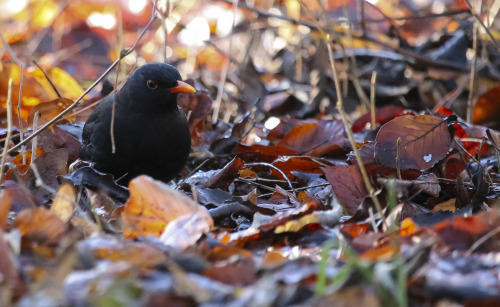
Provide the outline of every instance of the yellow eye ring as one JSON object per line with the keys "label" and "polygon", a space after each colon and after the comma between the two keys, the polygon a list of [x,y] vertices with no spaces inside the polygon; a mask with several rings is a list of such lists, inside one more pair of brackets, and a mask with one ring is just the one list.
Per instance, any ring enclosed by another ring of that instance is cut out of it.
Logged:
{"label": "yellow eye ring", "polygon": [[147,80],[147,85],[150,89],[154,90],[158,88],[158,87],[157,83],[151,80]]}

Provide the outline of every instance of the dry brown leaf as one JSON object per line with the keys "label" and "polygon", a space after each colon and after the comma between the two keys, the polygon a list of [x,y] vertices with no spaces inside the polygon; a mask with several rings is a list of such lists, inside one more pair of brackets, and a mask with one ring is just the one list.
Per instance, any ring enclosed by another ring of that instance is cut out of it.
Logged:
{"label": "dry brown leaf", "polygon": [[159,237],[164,231],[168,224],[179,218],[191,218],[197,215],[200,217],[200,222],[204,222],[211,226],[213,225],[213,221],[206,211],[191,199],[172,189],[162,182],[154,180],[147,176],[143,175],[132,180],[129,185],[130,193],[130,197],[124,207],[122,227],[124,237],[128,239],[133,239],[139,236],[144,236],[151,235]]}
{"label": "dry brown leaf", "polygon": [[[393,168],[397,167],[396,157],[399,155],[400,162],[398,166],[402,169],[427,170],[443,159],[449,152],[452,139],[449,132],[447,122],[437,116],[423,115],[416,116],[406,115],[396,118],[390,121],[381,127],[376,137],[375,152],[375,160],[377,164]],[[397,145],[398,138],[401,138],[401,144]]]}
{"label": "dry brown leaf", "polygon": [[455,206],[456,198],[452,198],[452,199],[446,201],[438,204],[432,209],[433,212],[440,211],[448,211],[455,212],[456,208]]}
{"label": "dry brown leaf", "polygon": [[9,212],[11,207],[12,201],[12,191],[10,190],[0,190],[0,228],[4,230],[6,230]]}
{"label": "dry brown leaf", "polygon": [[18,229],[22,237],[29,239],[40,244],[49,244],[58,242],[59,238],[67,230],[67,224],[60,219],[56,214],[43,207],[40,207],[35,209],[28,209],[21,211],[15,220],[13,226]]}
{"label": "dry brown leaf", "polygon": [[60,218],[63,222],[68,222],[71,218],[75,209],[75,205],[76,197],[74,189],[70,184],[64,184],[58,191],[54,199],[50,210]]}
{"label": "dry brown leaf", "polygon": [[[33,125],[35,113],[38,112],[38,119],[37,124],[40,126],[45,124],[51,120],[60,113],[72,104],[73,102],[72,100],[65,98],[58,98],[51,101],[43,102],[35,106],[31,111],[28,117],[28,123],[31,127]],[[63,122],[74,120],[74,115],[73,115]]]}

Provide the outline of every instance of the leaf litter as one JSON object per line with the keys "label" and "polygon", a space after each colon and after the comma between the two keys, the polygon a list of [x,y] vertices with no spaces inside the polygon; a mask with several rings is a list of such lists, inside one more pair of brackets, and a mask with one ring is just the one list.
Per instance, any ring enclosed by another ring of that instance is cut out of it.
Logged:
{"label": "leaf litter", "polygon": [[[0,193],[0,305],[91,305],[148,306],[229,305],[233,306],[342,305],[390,306],[500,303],[499,255],[500,249],[498,96],[500,55],[497,42],[498,22],[486,14],[488,5],[457,1],[435,1],[432,5],[409,0],[397,3],[348,1],[322,3],[306,0],[287,0],[276,4],[240,2],[233,9],[231,1],[177,2],[166,11],[166,5],[148,2],[141,7],[134,1],[118,10],[112,1],[63,3],[53,0],[30,8],[4,6],[0,71],[0,137],[10,151],[7,155]],[[179,104],[187,115],[192,138],[192,152],[184,169],[172,183],[163,183],[144,176],[137,177],[126,187],[118,185],[113,178],[77,161],[82,124],[97,101],[119,87],[136,65],[164,59],[176,65],[198,92],[179,96]],[[84,88],[92,88],[83,101],[60,121],[46,128],[37,137],[14,148],[33,133],[36,113],[39,128],[78,100]],[[123,46],[134,46],[115,71],[96,87],[89,87],[118,57]],[[12,102],[13,122],[7,123],[8,79],[13,79]],[[336,104],[341,96],[348,119],[346,127]],[[166,27],[150,18],[153,7],[163,16]],[[330,69],[329,55],[335,62],[336,73]],[[334,80],[340,81],[341,94],[335,90]],[[9,129],[14,137],[5,143]],[[354,144],[349,141],[349,133],[354,132]],[[359,149],[360,161],[352,152]]]}

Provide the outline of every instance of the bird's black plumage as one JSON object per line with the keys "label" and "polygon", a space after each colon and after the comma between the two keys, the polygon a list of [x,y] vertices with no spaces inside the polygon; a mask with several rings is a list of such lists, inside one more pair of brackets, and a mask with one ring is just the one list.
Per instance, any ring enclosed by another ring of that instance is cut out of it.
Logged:
{"label": "bird's black plumage", "polygon": [[[179,108],[177,104],[177,93],[190,93],[196,91],[192,87],[181,81],[181,76],[175,67],[162,63],[150,63],[142,66],[133,73],[120,91],[103,99],[88,119],[83,129],[80,159],[93,162],[94,168],[102,172],[113,174],[117,178],[123,177],[119,182],[126,183],[131,179],[141,174],[145,174],[162,181],[169,181],[181,171],[185,164],[190,151],[191,139],[185,114]],[[115,100],[114,136],[116,152],[112,154],[112,145],[110,129],[112,114],[112,107]]]}

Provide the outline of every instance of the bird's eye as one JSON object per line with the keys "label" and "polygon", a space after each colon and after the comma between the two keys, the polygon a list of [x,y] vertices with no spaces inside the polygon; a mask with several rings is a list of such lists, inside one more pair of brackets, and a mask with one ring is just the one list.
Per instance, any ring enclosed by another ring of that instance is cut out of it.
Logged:
{"label": "bird's eye", "polygon": [[147,80],[147,86],[151,89],[153,90],[157,89],[158,86],[157,83],[151,80]]}

